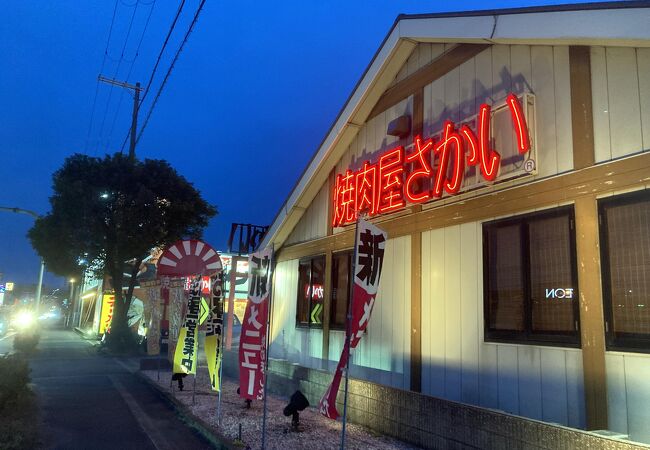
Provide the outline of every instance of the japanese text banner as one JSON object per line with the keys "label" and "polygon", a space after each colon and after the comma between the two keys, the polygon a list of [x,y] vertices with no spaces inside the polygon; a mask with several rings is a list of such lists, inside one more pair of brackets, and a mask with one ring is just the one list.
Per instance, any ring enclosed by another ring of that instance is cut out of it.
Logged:
{"label": "japanese text banner", "polygon": [[269,248],[249,255],[249,295],[242,325],[239,352],[240,378],[240,397],[247,399],[263,399],[265,381],[263,367],[266,357],[266,340],[271,277],[271,266],[273,254],[273,248]]}
{"label": "japanese text banner", "polygon": [[368,325],[378,291],[387,236],[385,231],[360,218],[357,223],[353,286],[350,315],[352,320],[347,324],[346,339],[345,344],[332,382],[322,398],[319,405],[321,414],[332,419],[337,419],[339,415],[336,406],[336,400],[343,372],[348,362],[351,350],[356,348]]}
{"label": "japanese text banner", "polygon": [[211,387],[214,391],[219,391],[221,386],[220,379],[220,367],[222,363],[221,343],[222,339],[223,311],[223,272],[220,271],[211,278],[211,290],[210,315],[207,324],[205,343],[205,350]]}
{"label": "japanese text banner", "polygon": [[179,334],[174,356],[173,373],[195,374],[198,348],[198,338],[199,312],[201,297],[201,283],[199,277],[192,282],[188,297],[187,310],[184,322]]}

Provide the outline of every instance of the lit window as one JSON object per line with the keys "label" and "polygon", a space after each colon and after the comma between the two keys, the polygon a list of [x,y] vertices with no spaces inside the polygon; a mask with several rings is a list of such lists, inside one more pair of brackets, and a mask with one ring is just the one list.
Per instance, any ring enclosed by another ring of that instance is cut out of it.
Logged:
{"label": "lit window", "polygon": [[485,339],[491,341],[518,342],[575,345],[579,344],[579,321],[575,244],[574,215],[572,206],[495,221],[484,224],[484,265]]}
{"label": "lit window", "polygon": [[299,265],[298,287],[297,300],[297,325],[300,326],[321,328],[322,324],[324,301],[324,282],[325,260],[325,256],[318,256],[307,259],[300,260]]}
{"label": "lit window", "polygon": [[650,191],[644,191],[603,199],[599,202],[601,257],[604,308],[606,324],[607,347],[612,349],[650,352]]}

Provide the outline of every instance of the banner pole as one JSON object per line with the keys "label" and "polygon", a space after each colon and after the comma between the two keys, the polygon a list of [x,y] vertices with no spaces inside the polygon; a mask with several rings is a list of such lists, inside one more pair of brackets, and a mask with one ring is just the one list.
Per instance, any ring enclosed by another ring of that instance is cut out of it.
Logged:
{"label": "banner pole", "polygon": [[265,450],[266,427],[267,411],[268,371],[268,365],[270,349],[270,328],[272,305],[273,279],[275,272],[275,258],[274,247],[272,246],[273,252],[272,250],[271,272],[271,281],[269,284],[269,292],[267,309],[266,338],[266,350],[264,368],[264,387],[263,410],[262,439],[261,450]]}
{"label": "banner pole", "polygon": [[358,238],[358,230],[359,222],[357,217],[355,232],[354,251],[353,255],[351,283],[346,328],[346,338],[344,346],[344,351],[347,352],[347,357],[345,375],[344,402],[344,407],[342,423],[341,450],[345,449],[346,426],[347,420],[347,406],[349,382],[349,375],[351,347],[351,329],[352,311],[354,292],[354,280],[356,269]]}
{"label": "banner pole", "polygon": [[220,349],[220,353],[221,363],[219,367],[219,389],[218,394],[217,417],[217,423],[220,427],[221,423],[221,406],[223,383],[223,366],[225,362],[224,353],[224,341],[225,341],[223,332],[226,325],[223,321],[223,306],[224,301],[223,290],[221,299],[222,307],[222,330],[221,337],[219,345]]}

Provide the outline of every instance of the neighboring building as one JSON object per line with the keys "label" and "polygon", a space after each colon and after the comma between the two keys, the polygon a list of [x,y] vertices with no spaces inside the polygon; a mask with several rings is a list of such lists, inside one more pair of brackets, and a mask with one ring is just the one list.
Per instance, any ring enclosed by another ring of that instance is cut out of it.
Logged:
{"label": "neighboring building", "polygon": [[[625,2],[478,12],[399,16],[265,236],[262,247],[273,245],[277,253],[270,352],[274,373],[295,379],[317,403],[331,377],[318,371],[335,369],[343,343],[356,206],[389,234],[380,287],[369,328],[351,359],[352,388],[359,395],[351,400],[351,419],[424,445],[474,438],[449,421],[441,430],[418,418],[430,413],[423,405],[414,416],[407,412],[411,401],[445,408],[462,425],[477,409],[428,402],[435,397],[580,429],[610,430],[635,441],[650,442],[650,158],[650,2]],[[434,139],[431,147],[414,145],[415,136]],[[463,147],[463,166],[457,158],[458,147]],[[445,157],[447,170],[438,170]],[[437,145],[447,137],[447,147]]]}

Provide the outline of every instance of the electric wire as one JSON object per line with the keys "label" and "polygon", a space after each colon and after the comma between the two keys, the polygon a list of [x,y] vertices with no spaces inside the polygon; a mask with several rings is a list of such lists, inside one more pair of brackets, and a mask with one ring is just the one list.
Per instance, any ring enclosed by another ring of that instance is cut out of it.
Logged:
{"label": "electric wire", "polygon": [[[124,53],[129,39],[133,24],[136,13],[139,5],[139,0],[135,5],[130,21],[126,36],[122,49],[119,62],[112,78],[114,80],[116,79],[122,62],[124,58]],[[99,139],[100,142],[104,135],[104,128],[106,119],[112,96],[114,86],[111,84],[108,98],[101,123]],[[96,145],[95,153],[97,153],[99,149],[99,141],[97,146]]]}
{"label": "electric wire", "polygon": [[[96,83],[96,87],[93,101],[91,111],[91,115],[88,128],[84,149],[84,153],[87,153],[90,136],[92,129],[93,122],[100,82],[98,77]],[[100,73],[103,71],[106,61],[108,54],[108,50],[112,33],[117,10],[118,0],[116,0],[110,26],[104,54],[102,62],[100,69]]]}
{"label": "electric wire", "polygon": [[[160,50],[148,81],[143,93],[143,95],[140,101],[142,105],[148,93],[156,73],[162,57],[179,18],[184,6],[186,0],[181,0],[181,1],[166,36],[162,46]],[[130,133],[130,127],[123,141],[120,152],[123,152]]]}
{"label": "electric wire", "polygon": [[191,23],[175,55],[163,80],[158,90],[149,110],[146,118],[140,130],[136,139],[136,144],[138,143],[149,121],[162,92],[172,72],[175,65],[197,22],[206,0],[201,0]]}
{"label": "electric wire", "polygon": [[[133,59],[130,62],[130,66],[125,80],[128,84],[130,78],[143,41],[145,35],[150,22],[151,18],[156,2],[156,0],[154,0],[150,3],[151,7],[137,45]],[[111,141],[112,136],[115,126],[121,107],[123,100],[124,92],[124,88],[120,92],[117,108],[115,112],[105,146],[104,151],[107,152]]]}

